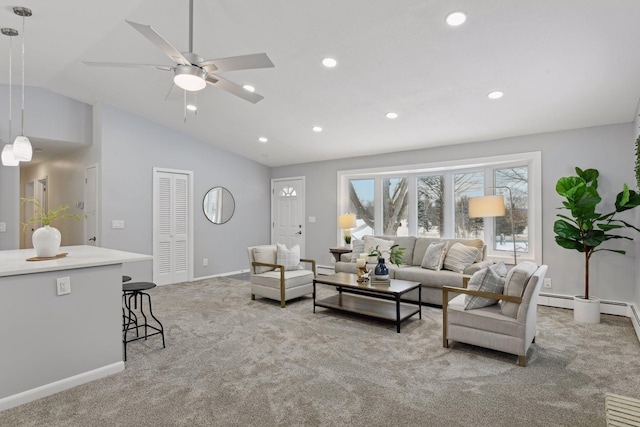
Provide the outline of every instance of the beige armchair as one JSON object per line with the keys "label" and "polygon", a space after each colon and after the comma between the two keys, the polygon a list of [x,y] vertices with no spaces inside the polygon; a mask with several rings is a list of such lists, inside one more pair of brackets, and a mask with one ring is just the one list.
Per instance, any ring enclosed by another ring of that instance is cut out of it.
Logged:
{"label": "beige armchair", "polygon": [[286,270],[284,265],[277,264],[277,250],[276,245],[264,245],[247,248],[250,265],[251,285],[251,300],[255,300],[255,295],[279,301],[282,308],[285,308],[285,302],[289,300],[313,293],[313,280],[316,276],[316,261],[309,259],[300,259],[300,263],[311,264],[311,269],[303,269],[302,264],[296,269]]}
{"label": "beige armchair", "polygon": [[[537,319],[537,302],[539,291],[547,270],[547,265],[538,266],[529,262],[522,262],[509,271],[505,280],[505,289],[513,290],[506,295],[467,289],[468,277],[463,278],[463,288],[443,287],[443,347],[448,348],[450,340],[457,341],[517,355],[519,365],[524,367],[528,349],[535,340]],[[500,302],[481,308],[466,310],[465,295],[473,295],[500,300]],[[450,301],[448,293],[460,293]],[[513,289],[520,289],[514,296]]]}

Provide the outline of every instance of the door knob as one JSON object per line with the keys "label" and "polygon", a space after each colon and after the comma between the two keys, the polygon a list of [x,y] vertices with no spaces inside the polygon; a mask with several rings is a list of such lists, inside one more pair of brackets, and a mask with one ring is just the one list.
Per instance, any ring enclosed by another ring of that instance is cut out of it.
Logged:
{"label": "door knob", "polygon": [[87,239],[90,241],[94,241],[95,242],[96,241],[96,237],[94,235],[94,237]]}
{"label": "door knob", "polygon": [[300,231],[295,234],[301,235],[302,233],[302,231]]}

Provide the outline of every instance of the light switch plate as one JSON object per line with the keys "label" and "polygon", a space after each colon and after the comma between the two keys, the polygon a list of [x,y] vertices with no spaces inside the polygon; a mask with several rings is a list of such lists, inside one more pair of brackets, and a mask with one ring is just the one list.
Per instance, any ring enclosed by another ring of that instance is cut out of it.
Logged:
{"label": "light switch plate", "polygon": [[124,229],[125,227],[125,225],[124,220],[112,220],[112,229]]}
{"label": "light switch plate", "polygon": [[0,232],[6,232],[6,222],[0,222]]}

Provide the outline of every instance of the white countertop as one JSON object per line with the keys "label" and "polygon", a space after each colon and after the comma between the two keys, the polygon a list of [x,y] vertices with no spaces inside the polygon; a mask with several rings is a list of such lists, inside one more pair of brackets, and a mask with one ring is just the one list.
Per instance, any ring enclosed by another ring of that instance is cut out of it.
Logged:
{"label": "white countertop", "polygon": [[117,264],[129,262],[152,260],[153,256],[92,246],[84,245],[78,246],[68,246],[60,248],[59,253],[69,253],[66,257],[53,260],[39,261],[27,261],[25,260],[36,256],[35,249],[10,250],[0,251],[0,277],[70,269]]}

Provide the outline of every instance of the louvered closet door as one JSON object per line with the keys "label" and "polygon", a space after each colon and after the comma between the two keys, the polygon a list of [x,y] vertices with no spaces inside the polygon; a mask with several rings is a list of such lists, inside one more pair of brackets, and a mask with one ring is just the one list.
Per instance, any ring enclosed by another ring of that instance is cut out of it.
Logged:
{"label": "louvered closet door", "polygon": [[189,176],[185,174],[164,172],[156,172],[154,189],[156,205],[154,211],[156,228],[154,231],[156,244],[154,250],[154,282],[159,285],[182,282],[189,280],[189,211]]}

